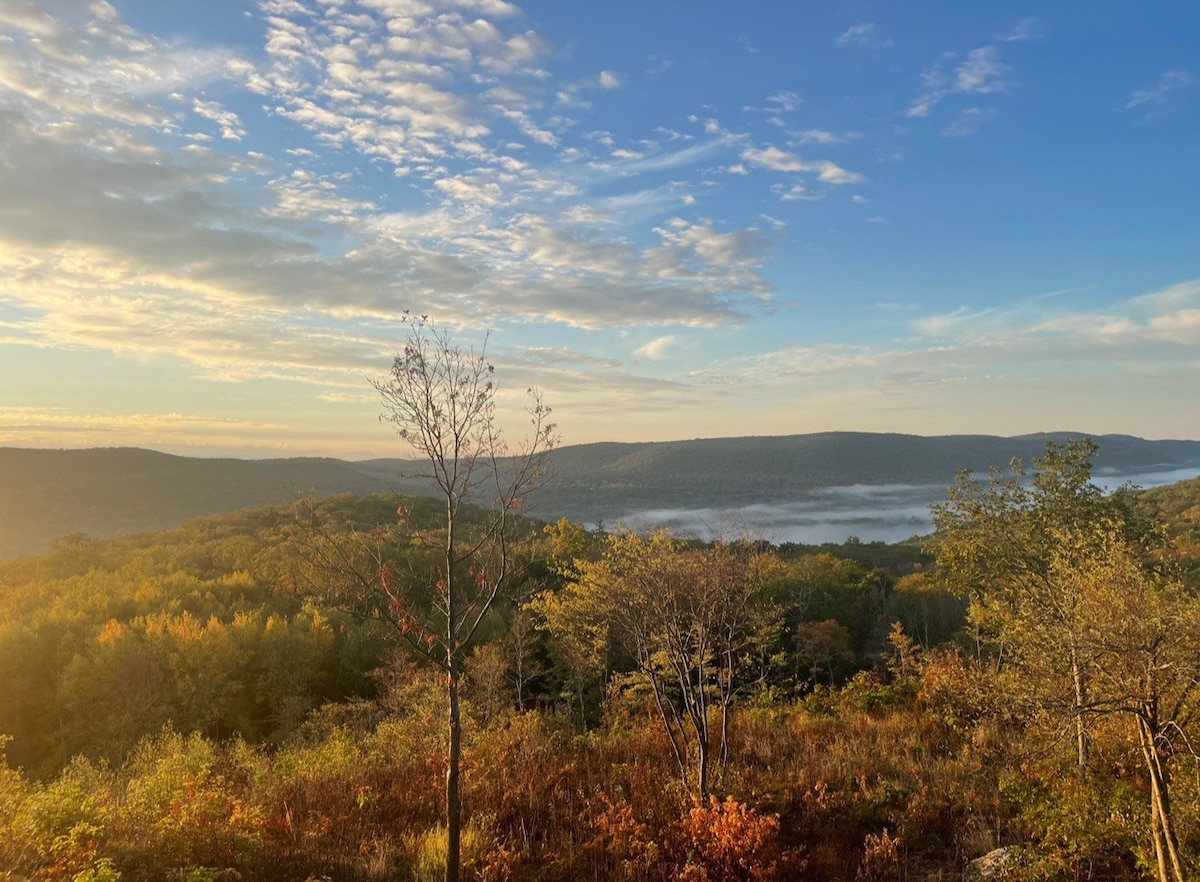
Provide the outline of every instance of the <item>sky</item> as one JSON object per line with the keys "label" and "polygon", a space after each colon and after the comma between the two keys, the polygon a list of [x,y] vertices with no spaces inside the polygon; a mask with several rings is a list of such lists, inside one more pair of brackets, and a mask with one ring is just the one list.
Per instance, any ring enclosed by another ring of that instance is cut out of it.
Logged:
{"label": "sky", "polygon": [[369,381],[385,375],[406,334],[405,314],[427,316],[463,346],[485,346],[498,376],[501,423],[519,435],[526,389],[539,388],[567,444],[838,431],[1016,434],[1061,430],[1200,439],[1200,3],[795,2],[484,0],[0,0],[0,446],[138,446],[197,455],[362,457],[403,454]]}

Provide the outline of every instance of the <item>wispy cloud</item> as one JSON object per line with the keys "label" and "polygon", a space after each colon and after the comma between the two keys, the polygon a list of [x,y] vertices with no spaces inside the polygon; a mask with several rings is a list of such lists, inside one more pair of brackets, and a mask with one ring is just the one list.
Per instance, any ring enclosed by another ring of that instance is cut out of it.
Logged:
{"label": "wispy cloud", "polygon": [[817,144],[824,146],[836,145],[855,140],[861,137],[863,133],[855,131],[837,132],[813,128],[803,131],[797,141],[799,145]]}
{"label": "wispy cloud", "polygon": [[1155,84],[1135,90],[1127,99],[1123,105],[1126,110],[1143,112],[1148,116],[1152,116],[1167,109],[1174,100],[1180,97],[1180,93],[1200,83],[1198,79],[1183,69],[1173,69],[1163,73]]}
{"label": "wispy cloud", "polygon": [[757,113],[766,114],[770,123],[780,128],[787,127],[786,115],[797,111],[803,103],[801,96],[795,92],[786,90],[774,93],[766,99],[765,106],[746,105],[741,109],[746,113]]}
{"label": "wispy cloud", "polygon": [[676,335],[664,335],[651,340],[634,350],[634,355],[651,360],[660,361],[667,358],[667,349],[676,342]]}
{"label": "wispy cloud", "polygon": [[[1200,281],[1188,281],[1156,292],[1119,301],[1102,308],[1073,309],[1057,304],[1062,295],[1091,289],[1087,287],[1052,293],[1059,296],[1036,295],[1014,305],[979,310],[963,308],[914,320],[911,327],[920,335],[936,339],[953,340],[971,345],[1026,346],[1037,340],[1044,340],[1048,346],[1061,345],[1067,340],[1077,347],[1091,346],[1136,348],[1167,344],[1189,347],[1200,345]],[[1152,357],[1151,349],[1146,349],[1145,356]]]}
{"label": "wispy cloud", "polygon": [[[614,90],[625,76],[611,69],[564,87],[546,70],[555,49],[507,3],[442,8],[373,4],[353,11],[335,4],[320,10],[272,0],[257,7],[266,25],[263,62],[139,35],[105,4],[54,7],[55,16],[10,6],[0,9],[0,24],[14,36],[0,65],[0,130],[8,162],[0,165],[0,188],[23,213],[0,216],[0,266],[8,299],[36,318],[19,332],[25,343],[182,359],[202,373],[223,379],[270,377],[325,383],[338,371],[352,383],[385,342],[397,314],[414,307],[444,322],[472,324],[537,320],[578,328],[738,325],[771,300],[773,288],[761,274],[770,246],[760,229],[671,216],[697,202],[690,182],[641,183],[646,178],[736,156],[747,140],[703,119],[704,140],[662,126],[629,148],[551,109],[562,88]],[[235,147],[253,136],[253,123],[232,110],[223,95],[243,86],[262,98],[269,114],[296,124],[285,154],[304,166],[288,168],[268,155]],[[330,171],[328,154],[359,155],[369,166],[413,182],[417,202],[388,207],[358,175]],[[778,92],[767,103],[780,112],[799,105],[794,93]],[[835,166],[815,163],[810,173],[838,178]],[[381,323],[370,336],[358,332],[362,321]],[[382,39],[387,53],[365,51]],[[211,133],[220,141],[190,143]]]}
{"label": "wispy cloud", "polygon": [[863,182],[866,178],[860,173],[849,171],[828,160],[820,160],[808,161],[796,154],[774,147],[747,148],[740,154],[743,160],[753,166],[777,172],[815,174],[821,182],[835,185],[854,184]]}
{"label": "wispy cloud", "polygon": [[852,26],[838,36],[834,41],[834,45],[840,48],[855,47],[862,49],[876,50],[893,46],[893,40],[884,34],[874,22],[866,22]]}
{"label": "wispy cloud", "polygon": [[1023,42],[1040,38],[1043,34],[1043,23],[1035,17],[1028,17],[1020,20],[1007,32],[998,37],[999,41],[1008,43],[1015,42]]}
{"label": "wispy cloud", "polygon": [[953,87],[955,92],[983,94],[1004,91],[1007,85],[1004,79],[1007,67],[998,60],[998,49],[994,46],[986,46],[969,51],[967,57],[956,69]]}
{"label": "wispy cloud", "polygon": [[[1011,306],[983,309],[966,308],[909,319],[910,337],[872,345],[825,343],[721,360],[690,375],[698,385],[719,384],[739,389],[742,400],[768,400],[785,394],[790,401],[802,400],[811,408],[833,411],[847,418],[865,408],[877,415],[892,401],[897,406],[927,408],[939,422],[926,431],[962,430],[944,406],[947,399],[975,413],[982,395],[990,402],[1021,402],[1028,421],[1017,423],[1012,412],[998,414],[997,428],[1011,434],[1016,423],[1030,430],[1060,428],[1065,420],[1086,429],[1085,421],[1100,419],[1103,408],[1122,407],[1137,410],[1152,388],[1193,378],[1196,346],[1200,344],[1200,281],[1191,281],[1151,294],[1120,300],[1102,308],[1079,308],[1035,296]],[[881,303],[875,309],[901,313],[914,311],[911,304]]]}
{"label": "wispy cloud", "polygon": [[199,116],[217,124],[222,137],[228,140],[241,141],[247,134],[237,114],[221,107],[217,101],[203,101],[197,98],[193,100],[193,111]]}
{"label": "wispy cloud", "polygon": [[908,107],[906,114],[909,118],[925,118],[944,100],[950,95],[985,95],[1006,92],[1010,87],[1008,76],[1008,66],[1000,60],[999,46],[994,43],[970,50],[961,58],[954,52],[944,53],[936,62],[925,69],[920,76],[922,91]]}
{"label": "wispy cloud", "polygon": [[940,133],[943,137],[956,138],[968,137],[977,133],[988,122],[996,118],[998,112],[993,108],[968,107],[960,110],[955,118],[941,129]]}

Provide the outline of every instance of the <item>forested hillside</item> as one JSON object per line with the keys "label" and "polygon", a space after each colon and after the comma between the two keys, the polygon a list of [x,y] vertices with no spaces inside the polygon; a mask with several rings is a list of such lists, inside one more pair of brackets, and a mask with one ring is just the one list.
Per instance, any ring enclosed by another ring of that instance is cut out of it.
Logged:
{"label": "forested hillside", "polygon": [[[532,512],[549,521],[565,516],[583,524],[614,523],[638,511],[663,508],[732,508],[751,504],[791,502],[814,489],[858,485],[928,485],[931,490],[922,503],[934,501],[962,468],[980,471],[1017,457],[1027,461],[1038,455],[1048,438],[1078,437],[1069,433],[1002,438],[991,436],[926,437],[894,434],[827,433],[810,435],[734,438],[636,444],[592,444],[563,447],[551,454],[553,480],[529,499]],[[43,553],[57,537],[81,533],[96,538],[175,527],[188,519],[313,496],[390,491],[416,495],[430,492],[426,466],[397,459],[348,462],[331,459],[244,460],[187,458],[136,449],[26,450],[0,448],[0,558]],[[1200,442],[1151,441],[1125,436],[1104,436],[1095,467],[1126,476],[1200,466]]]}
{"label": "forested hillside", "polygon": [[[866,543],[813,547],[593,532],[570,522],[522,522],[515,538],[520,576],[483,621],[465,666],[464,863],[469,878],[526,880],[613,879],[837,880],[959,877],[964,863],[1003,845],[1013,879],[1131,879],[1191,867],[1200,855],[1196,759],[1190,754],[1200,653],[1200,583],[1177,555],[1193,525],[1195,482],[1151,494],[1107,496],[1088,483],[1089,447],[1050,447],[1029,475],[959,481],[936,514],[940,532],[927,547]],[[386,604],[364,619],[343,604],[346,564],[409,607],[436,615],[436,592],[418,578],[436,544],[439,511],[430,500],[385,494],[293,503],[194,521],[168,532],[109,540],[66,539],[48,555],[0,563],[0,725],[8,766],[0,765],[0,879],[114,879],[379,880],[436,879],[446,852],[440,793],[445,771],[444,690],[437,669],[378,620],[403,611]]]}
{"label": "forested hillside", "polygon": [[176,526],[193,518],[294,500],[309,495],[322,496],[346,492],[366,493],[386,489],[387,485],[354,469],[350,463],[329,459],[240,460],[179,457],[140,449],[37,450],[0,448],[0,558],[43,553],[54,539],[77,533],[102,539],[126,533],[156,531]]}
{"label": "forested hillside", "polygon": [[[567,447],[555,453],[555,478],[536,503],[554,516],[567,516],[584,523],[609,520],[648,508],[734,507],[767,502],[788,502],[807,491],[834,486],[907,484],[949,486],[961,469],[983,472],[995,465],[1004,466],[1015,457],[1027,462],[1040,455],[1047,441],[1083,437],[1077,433],[1039,434],[1006,438],[978,435],[936,436],[837,432],[794,436],[714,439],[638,444],[598,444]],[[1100,447],[1094,468],[1125,475],[1187,467],[1200,467],[1200,441],[1152,441],[1124,436],[1104,436],[1096,439]]]}
{"label": "forested hillside", "polygon": [[1145,491],[1139,497],[1146,512],[1152,512],[1161,518],[1180,545],[1181,552],[1192,561],[1200,562],[1200,477]]}

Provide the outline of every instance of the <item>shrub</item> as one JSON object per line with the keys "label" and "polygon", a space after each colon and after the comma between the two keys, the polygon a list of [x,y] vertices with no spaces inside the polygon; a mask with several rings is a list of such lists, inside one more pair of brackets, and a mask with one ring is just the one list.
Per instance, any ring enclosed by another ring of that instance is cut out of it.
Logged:
{"label": "shrub", "polygon": [[761,814],[730,797],[722,803],[712,796],[707,804],[696,803],[682,820],[680,826],[689,854],[677,877],[680,882],[766,882],[770,880],[790,878],[802,867],[795,853],[784,859],[779,837],[780,824],[778,816]]}

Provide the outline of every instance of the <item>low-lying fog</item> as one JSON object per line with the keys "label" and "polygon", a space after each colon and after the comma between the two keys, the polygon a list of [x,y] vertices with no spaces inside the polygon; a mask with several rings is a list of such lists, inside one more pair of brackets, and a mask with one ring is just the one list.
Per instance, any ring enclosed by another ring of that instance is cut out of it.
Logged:
{"label": "low-lying fog", "polygon": [[[636,530],[667,527],[679,535],[707,539],[717,535],[753,535],[776,543],[791,542],[808,544],[841,543],[853,535],[863,541],[897,542],[932,532],[929,504],[945,500],[947,487],[943,485],[903,485],[894,484],[833,487],[811,492],[790,503],[762,504],[730,509],[660,509],[635,512],[618,519],[621,525]],[[1146,489],[1200,476],[1200,467],[1133,474],[1097,472],[1092,480],[1105,490],[1113,490],[1128,482]]]}

